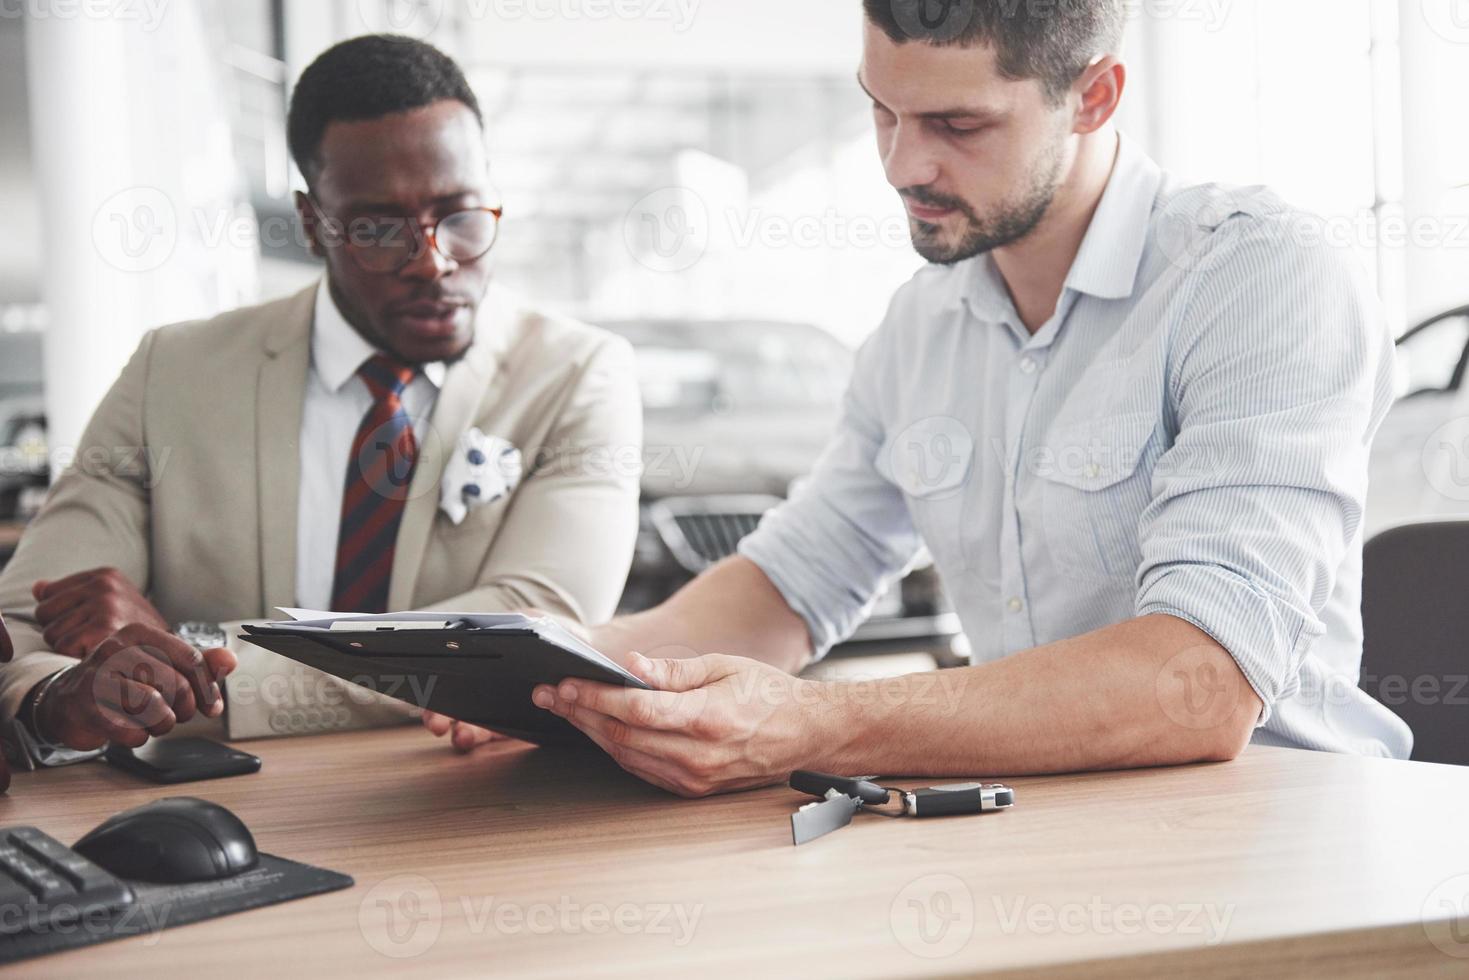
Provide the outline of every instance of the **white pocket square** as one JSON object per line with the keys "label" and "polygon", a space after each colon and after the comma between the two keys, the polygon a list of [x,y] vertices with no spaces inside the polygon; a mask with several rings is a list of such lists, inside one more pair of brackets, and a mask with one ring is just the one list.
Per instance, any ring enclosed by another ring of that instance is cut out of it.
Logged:
{"label": "white pocket square", "polygon": [[462,434],[445,469],[441,487],[441,509],[455,525],[462,523],[472,509],[494,503],[511,493],[521,480],[523,469],[522,456],[519,449],[503,438],[487,435],[476,427]]}

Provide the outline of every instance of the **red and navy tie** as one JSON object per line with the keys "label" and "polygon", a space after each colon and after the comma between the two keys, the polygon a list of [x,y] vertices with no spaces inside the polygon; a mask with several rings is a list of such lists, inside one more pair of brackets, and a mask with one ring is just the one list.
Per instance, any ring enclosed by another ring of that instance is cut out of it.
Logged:
{"label": "red and navy tie", "polygon": [[385,613],[396,538],[419,451],[411,423],[402,403],[402,394],[418,370],[385,354],[376,354],[358,370],[375,400],[362,422],[355,437],[345,485],[331,609],[336,612]]}

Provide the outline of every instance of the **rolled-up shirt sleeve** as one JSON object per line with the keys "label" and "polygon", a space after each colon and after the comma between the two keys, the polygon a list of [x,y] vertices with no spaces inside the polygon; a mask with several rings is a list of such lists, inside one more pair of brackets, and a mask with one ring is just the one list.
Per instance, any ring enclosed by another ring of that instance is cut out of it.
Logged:
{"label": "rolled-up shirt sleeve", "polygon": [[1392,339],[1364,276],[1340,250],[1306,243],[1281,219],[1240,216],[1223,225],[1195,277],[1168,363],[1173,440],[1153,471],[1152,501],[1141,517],[1136,609],[1138,615],[1167,613],[1200,627],[1230,653],[1264,704],[1263,725],[1276,704],[1299,691],[1302,663],[1327,628],[1321,617],[1350,549],[1360,545],[1370,443],[1391,400]]}
{"label": "rolled-up shirt sleeve", "polygon": [[887,331],[880,330],[860,349],[837,429],[804,485],[788,501],[768,514],[757,529],[740,544],[738,552],[761,568],[789,605],[807,624],[814,655],[819,658],[860,626],[883,591],[916,557],[922,545],[900,489],[880,473],[877,462],[885,436],[878,405],[881,392],[882,346]]}

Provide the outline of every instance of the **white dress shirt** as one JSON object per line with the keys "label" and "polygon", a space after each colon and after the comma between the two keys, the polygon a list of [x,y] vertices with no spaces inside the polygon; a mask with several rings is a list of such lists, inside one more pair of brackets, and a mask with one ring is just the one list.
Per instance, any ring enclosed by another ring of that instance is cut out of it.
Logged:
{"label": "white dress shirt", "polygon": [[[351,450],[357,431],[373,402],[369,388],[355,372],[377,352],[346,320],[330,295],[325,275],[317,290],[311,340],[311,361],[304,402],[300,443],[300,475],[297,542],[297,604],[302,608],[327,610],[331,607],[342,504]],[[427,363],[403,392],[402,403],[412,422],[417,440],[422,446],[437,396],[448,370],[444,362]]]}
{"label": "white dress shirt", "polygon": [[818,654],[851,633],[876,597],[926,543],[965,628],[976,662],[987,662],[1146,614],[1167,613],[1200,627],[1229,651],[1264,704],[1256,742],[1407,758],[1413,740],[1406,724],[1357,688],[1363,642],[1360,607],[1362,531],[1369,445],[1392,400],[1393,342],[1370,285],[1352,257],[1308,235],[1312,222],[1264,189],[1180,185],[1124,137],[1110,181],[1068,275],[1055,315],[1033,335],[1024,328],[991,256],[922,269],[895,297],[885,320],[858,356],[843,421],[803,492],[772,513],[741,545],[806,621]]}

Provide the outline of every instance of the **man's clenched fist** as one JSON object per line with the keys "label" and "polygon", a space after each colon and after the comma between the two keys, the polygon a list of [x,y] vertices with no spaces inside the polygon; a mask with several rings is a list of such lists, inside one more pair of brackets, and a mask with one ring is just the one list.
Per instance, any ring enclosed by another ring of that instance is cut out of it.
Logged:
{"label": "man's clenched fist", "polygon": [[217,718],[225,708],[219,684],[238,664],[234,655],[224,648],[201,651],[166,631],[150,625],[129,625],[102,640],[80,663],[65,670],[49,687],[37,705],[34,722],[40,737],[79,750],[97,749],[109,741],[132,747],[141,746],[152,735],[161,735],[200,712]]}
{"label": "man's clenched fist", "polygon": [[124,574],[113,568],[99,568],[75,574],[59,580],[35,582],[32,592],[37,604],[35,615],[50,650],[78,658],[84,657],[99,644],[127,626],[141,624],[167,631],[168,624],[153,606]]}

